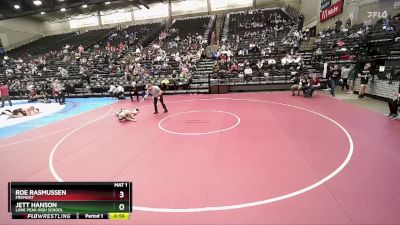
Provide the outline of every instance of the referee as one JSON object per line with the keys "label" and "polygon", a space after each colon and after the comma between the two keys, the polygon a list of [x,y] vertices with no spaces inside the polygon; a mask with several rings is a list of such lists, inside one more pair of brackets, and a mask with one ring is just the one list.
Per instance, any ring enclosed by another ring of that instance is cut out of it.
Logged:
{"label": "referee", "polygon": [[154,101],[154,114],[158,114],[157,103],[159,99],[164,109],[164,113],[167,113],[168,111],[166,105],[164,104],[163,97],[163,92],[159,87],[155,85],[153,86],[149,84],[147,85],[146,86],[147,92],[146,96],[150,95],[153,97]]}

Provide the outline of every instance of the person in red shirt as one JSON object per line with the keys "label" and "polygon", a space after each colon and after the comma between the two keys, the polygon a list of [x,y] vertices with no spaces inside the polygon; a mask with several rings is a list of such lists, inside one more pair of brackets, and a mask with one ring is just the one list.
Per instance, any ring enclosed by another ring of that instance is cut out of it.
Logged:
{"label": "person in red shirt", "polygon": [[320,81],[316,74],[313,74],[312,77],[309,82],[307,86],[303,87],[302,89],[304,93],[305,97],[312,97],[312,95],[315,89],[318,89],[320,86]]}
{"label": "person in red shirt", "polygon": [[12,106],[12,103],[9,96],[9,89],[7,85],[3,82],[0,82],[0,93],[2,105],[1,108],[4,107],[6,99],[8,101],[10,106]]}
{"label": "person in red shirt", "polygon": [[238,71],[238,65],[235,63],[233,63],[230,68],[230,73],[237,73]]}
{"label": "person in red shirt", "polygon": [[36,90],[34,89],[32,89],[30,93],[28,103],[34,102],[38,101],[37,94]]}

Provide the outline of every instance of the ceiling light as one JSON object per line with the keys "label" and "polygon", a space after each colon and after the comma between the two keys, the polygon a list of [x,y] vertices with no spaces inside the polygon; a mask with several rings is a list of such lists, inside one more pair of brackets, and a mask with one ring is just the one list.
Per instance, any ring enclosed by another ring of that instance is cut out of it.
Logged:
{"label": "ceiling light", "polygon": [[112,2],[109,1],[106,1],[105,4],[108,5]]}
{"label": "ceiling light", "polygon": [[42,12],[39,14],[43,15],[47,13],[46,12]]}
{"label": "ceiling light", "polygon": [[33,3],[34,5],[38,6],[42,5],[42,1],[40,0],[34,0]]}
{"label": "ceiling light", "polygon": [[89,5],[86,4],[82,5],[82,8],[87,8],[88,6]]}
{"label": "ceiling light", "polygon": [[15,9],[20,9],[20,5],[16,4],[14,6]]}
{"label": "ceiling light", "polygon": [[67,10],[64,8],[59,9],[63,12]]}

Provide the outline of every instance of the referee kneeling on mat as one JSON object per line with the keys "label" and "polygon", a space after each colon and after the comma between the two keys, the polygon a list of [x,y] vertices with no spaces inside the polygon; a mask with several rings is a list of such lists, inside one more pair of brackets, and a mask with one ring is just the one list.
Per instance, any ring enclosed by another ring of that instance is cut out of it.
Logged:
{"label": "referee kneeling on mat", "polygon": [[147,85],[146,86],[147,92],[145,98],[149,95],[150,95],[153,97],[154,101],[154,110],[155,110],[154,114],[158,114],[157,103],[159,99],[164,109],[164,113],[167,113],[168,111],[166,105],[164,104],[163,97],[163,92],[159,87],[155,85],[153,86],[149,84]]}

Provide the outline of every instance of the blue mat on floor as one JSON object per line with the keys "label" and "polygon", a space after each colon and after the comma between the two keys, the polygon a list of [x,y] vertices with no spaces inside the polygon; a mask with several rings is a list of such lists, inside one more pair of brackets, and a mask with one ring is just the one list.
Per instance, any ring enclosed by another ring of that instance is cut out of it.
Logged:
{"label": "blue mat on floor", "polygon": [[[22,132],[24,132],[32,129],[38,127],[53,123],[88,111],[114,103],[116,101],[106,97],[104,98],[80,98],[66,99],[66,107],[62,110],[53,114],[43,117],[35,119],[25,122],[9,126],[0,128],[0,138],[4,138],[12,136]],[[19,102],[15,104],[24,104]],[[56,104],[55,102],[51,104]]]}

